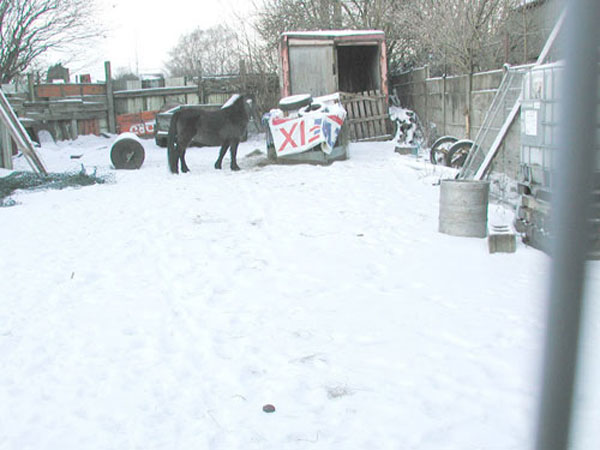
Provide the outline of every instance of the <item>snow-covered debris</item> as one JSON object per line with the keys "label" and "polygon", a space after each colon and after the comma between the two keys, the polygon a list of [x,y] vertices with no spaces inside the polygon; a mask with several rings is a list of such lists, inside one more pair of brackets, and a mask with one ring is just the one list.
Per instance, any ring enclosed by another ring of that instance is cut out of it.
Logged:
{"label": "snow-covered debris", "polygon": [[396,125],[396,133],[393,140],[397,148],[403,148],[408,149],[407,153],[416,152],[424,145],[423,133],[417,116],[415,112],[411,110],[395,106],[391,106],[389,110],[390,112],[390,118]]}

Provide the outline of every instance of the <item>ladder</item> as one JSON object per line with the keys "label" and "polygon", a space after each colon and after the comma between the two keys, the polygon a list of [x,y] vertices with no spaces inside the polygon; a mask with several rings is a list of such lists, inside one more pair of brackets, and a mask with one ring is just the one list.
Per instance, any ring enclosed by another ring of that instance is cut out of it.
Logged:
{"label": "ladder", "polygon": [[566,7],[561,14],[546,42],[535,64],[510,67],[505,65],[505,74],[475,139],[467,158],[457,177],[461,179],[467,179],[482,180],[488,172],[491,163],[503,142],[510,127],[520,110],[522,98],[522,83],[524,76],[530,69],[543,63],[547,57],[554,43],[563,24],[566,14]]}
{"label": "ladder", "polygon": [[520,110],[521,102],[521,94],[523,77],[533,65],[511,67],[505,65],[505,72],[501,83],[487,112],[476,136],[468,156],[458,175],[458,179],[468,179],[481,180],[487,171],[492,160],[503,141],[510,127]]}
{"label": "ladder", "polygon": [[[8,131],[8,135],[14,140],[17,146],[23,153],[32,169],[40,174],[47,175],[47,172],[42,161],[35,151],[32,143],[28,135],[8,101],[1,89],[0,91],[0,120],[6,127]],[[10,147],[10,139],[5,139],[3,147],[8,159],[11,157]]]}

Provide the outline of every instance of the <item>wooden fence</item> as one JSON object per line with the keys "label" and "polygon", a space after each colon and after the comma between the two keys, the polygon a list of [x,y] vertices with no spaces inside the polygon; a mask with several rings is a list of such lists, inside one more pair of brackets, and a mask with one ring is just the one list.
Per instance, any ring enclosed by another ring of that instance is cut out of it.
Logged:
{"label": "wooden fence", "polygon": [[213,103],[222,104],[235,92],[247,92],[259,97],[259,103],[268,108],[279,98],[279,88],[276,74],[257,75],[248,74],[202,78],[196,81],[188,80],[182,77],[166,79],[165,86],[142,89],[142,81],[112,81],[110,64],[106,62],[105,66],[107,83],[61,84],[42,84],[34,85],[30,76],[28,84],[28,92],[9,95],[10,103],[35,139],[39,129],[48,130],[55,139],[74,139],[81,134],[118,133],[128,131],[143,136],[153,136],[155,115],[160,111],[179,104]]}
{"label": "wooden fence", "polygon": [[[276,74],[257,75],[249,74],[209,77],[194,81],[179,78],[165,79],[165,86],[144,88],[141,81],[112,81],[109,62],[105,66],[107,83],[85,84],[33,84],[30,79],[28,93],[10,96],[10,102],[17,113],[27,124],[28,130],[35,140],[40,129],[48,130],[56,140],[74,139],[79,135],[88,134],[133,132],[141,136],[151,137],[154,133],[155,116],[159,112],[180,104],[222,104],[235,92],[254,93],[260,110],[267,110],[276,105],[279,98],[279,86]],[[391,129],[386,96],[377,90],[358,93],[341,93],[341,100],[348,113],[347,119],[349,126],[350,140],[363,141],[391,138]]]}
{"label": "wooden fence", "polygon": [[[398,99],[401,105],[416,112],[426,130],[430,130],[430,145],[436,136],[451,135],[460,139],[474,139],[495,96],[504,74],[504,70],[499,70],[445,77],[430,77],[427,68],[419,68],[405,73],[392,76],[390,82],[392,92]],[[511,127],[500,152],[500,156],[495,158],[495,169],[516,179],[519,175],[520,147],[520,121],[516,120]],[[510,104],[507,108],[514,106]]]}
{"label": "wooden fence", "polygon": [[391,128],[390,117],[388,112],[387,97],[382,93],[378,91],[368,91],[361,93],[341,93],[341,101],[348,114],[346,120],[349,125],[350,139],[354,141],[363,141],[387,139],[391,138]]}

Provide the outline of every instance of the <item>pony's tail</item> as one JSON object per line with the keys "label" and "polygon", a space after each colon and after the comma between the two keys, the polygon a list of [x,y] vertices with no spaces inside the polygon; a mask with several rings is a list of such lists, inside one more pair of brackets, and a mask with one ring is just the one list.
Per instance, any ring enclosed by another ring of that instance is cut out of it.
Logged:
{"label": "pony's tail", "polygon": [[179,153],[176,147],[177,131],[177,122],[179,115],[180,111],[178,110],[173,114],[169,128],[167,140],[167,151],[169,168],[171,173],[178,174],[178,167]]}

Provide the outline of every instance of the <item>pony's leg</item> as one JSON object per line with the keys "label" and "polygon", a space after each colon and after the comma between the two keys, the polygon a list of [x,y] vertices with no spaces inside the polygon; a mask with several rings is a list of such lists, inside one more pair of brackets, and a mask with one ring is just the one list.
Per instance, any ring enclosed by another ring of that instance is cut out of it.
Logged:
{"label": "pony's leg", "polygon": [[215,169],[221,169],[222,167],[222,161],[229,147],[229,143],[227,140],[226,143],[225,141],[220,149],[220,150],[218,158],[214,165]]}
{"label": "pony's leg", "polygon": [[239,141],[234,141],[230,148],[231,161],[230,166],[231,170],[235,171],[239,171],[241,169],[240,168],[237,163],[237,151],[239,143]]}
{"label": "pony's leg", "polygon": [[178,144],[177,146],[179,155],[179,159],[181,167],[181,172],[186,173],[190,171],[186,163],[185,158],[185,154],[189,145],[190,144],[194,134],[186,133],[182,133],[180,138],[178,140]]}
{"label": "pony's leg", "polygon": [[172,173],[177,174],[179,173],[178,165],[179,159],[179,153],[177,147],[177,143],[175,142],[172,147],[171,146],[168,150],[168,158],[169,166],[171,170]]}
{"label": "pony's leg", "polygon": [[185,156],[187,149],[185,149],[181,154],[180,158],[181,164],[181,169],[182,173],[186,173],[190,171],[188,166],[187,165],[185,160]]}

